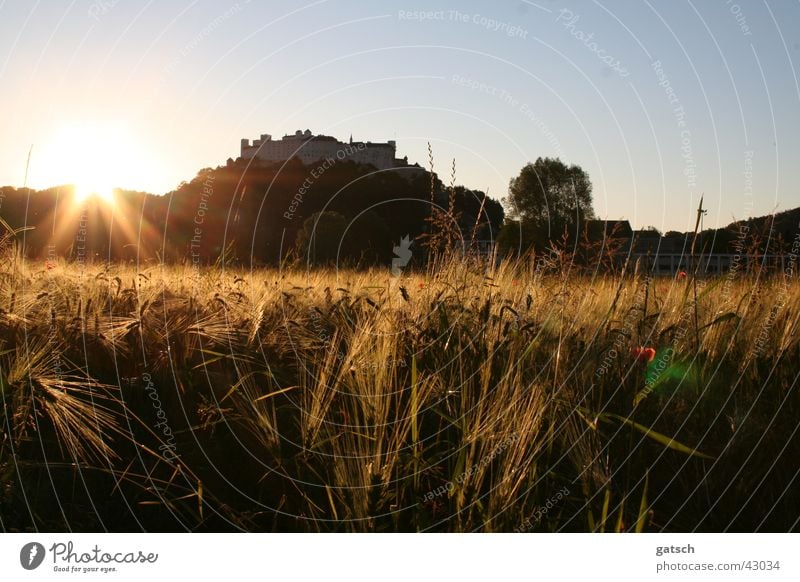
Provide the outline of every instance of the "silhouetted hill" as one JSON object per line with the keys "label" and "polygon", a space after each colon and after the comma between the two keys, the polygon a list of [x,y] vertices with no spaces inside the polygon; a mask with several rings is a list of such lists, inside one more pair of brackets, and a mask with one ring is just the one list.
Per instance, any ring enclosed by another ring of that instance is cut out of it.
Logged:
{"label": "silhouetted hill", "polygon": [[[413,239],[426,228],[431,205],[431,175],[419,169],[377,172],[371,167],[345,162],[306,167],[296,159],[280,165],[250,165],[245,161],[230,162],[225,166],[200,170],[195,178],[163,196],[131,191],[117,191],[114,206],[92,198],[82,205],[74,203],[73,187],[64,186],[34,191],[5,187],[0,198],[0,214],[12,228],[35,227],[19,235],[28,257],[41,258],[53,254],[74,258],[80,253],[101,260],[154,260],[210,262],[217,259],[226,248],[227,259],[236,258],[246,264],[274,264],[293,255],[295,240],[305,220],[321,211],[338,212],[347,220],[342,247],[348,253],[340,258],[361,264],[391,263],[393,245],[407,234]],[[455,188],[456,211],[464,237],[470,239],[485,194],[459,186]],[[487,197],[477,239],[495,238],[504,218],[501,203]],[[446,208],[448,192],[437,179],[435,202]]]}

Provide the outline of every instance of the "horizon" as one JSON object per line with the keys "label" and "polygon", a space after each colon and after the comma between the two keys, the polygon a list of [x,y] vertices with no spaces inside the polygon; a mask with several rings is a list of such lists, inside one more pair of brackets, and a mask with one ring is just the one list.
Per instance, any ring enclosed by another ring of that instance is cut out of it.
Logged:
{"label": "horizon", "polygon": [[[161,198],[180,192],[180,185],[174,189],[164,193],[156,193],[117,187],[111,188],[109,192],[98,196],[102,203],[107,203],[113,197],[123,195],[143,195]],[[790,213],[799,209],[800,205],[792,208],[787,208],[763,215],[752,215],[745,219],[733,219],[725,224],[707,228],[703,226],[700,232],[723,229],[751,220],[757,221],[785,213]],[[72,189],[73,196],[77,191],[80,201],[89,196],[82,196],[77,185],[73,184],[58,184],[39,190],[28,187],[20,187],[8,185],[0,186],[0,190],[4,188],[13,188],[19,191],[26,189],[36,193],[64,189]],[[624,217],[618,219],[598,217],[594,219],[605,222],[628,222],[634,233],[651,231],[654,227],[653,225],[638,225],[634,224]],[[691,236],[691,230],[655,229],[663,238],[671,233],[677,233],[683,236]],[[224,169],[224,165],[211,169]]]}
{"label": "horizon", "polygon": [[800,206],[800,178],[791,161],[800,154],[800,91],[794,62],[800,57],[800,36],[782,23],[799,21],[800,5],[743,3],[702,6],[655,3],[632,7],[618,3],[511,2],[489,8],[477,2],[363,6],[347,1],[318,0],[298,7],[286,2],[264,7],[245,1],[221,6],[207,1],[136,8],[119,2],[96,2],[61,12],[11,1],[2,7],[6,59],[0,68],[5,87],[0,104],[14,115],[0,143],[0,183],[42,189],[71,182],[91,190],[119,188],[165,195],[202,168],[219,166],[238,155],[239,139],[265,134],[286,135],[301,127],[345,141],[350,134],[364,141],[397,141],[397,155],[428,168],[427,143],[432,145],[436,172],[456,161],[456,182],[502,201],[519,169],[539,157],[557,157],[589,172],[597,217],[666,230],[690,230],[700,196],[706,197],[708,229]]}

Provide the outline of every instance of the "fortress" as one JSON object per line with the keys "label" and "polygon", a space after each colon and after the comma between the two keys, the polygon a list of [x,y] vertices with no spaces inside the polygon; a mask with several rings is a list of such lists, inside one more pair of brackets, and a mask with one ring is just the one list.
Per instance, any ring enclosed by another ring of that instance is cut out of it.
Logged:
{"label": "fortress", "polygon": [[341,142],[330,136],[312,134],[307,128],[305,131],[298,130],[292,135],[285,135],[281,140],[273,140],[271,135],[263,134],[251,144],[249,139],[242,139],[240,158],[247,160],[256,160],[271,163],[284,161],[296,157],[306,166],[322,160],[348,160],[361,164],[369,164],[380,170],[403,169],[424,170],[417,165],[410,166],[406,158],[396,159],[396,141],[388,141],[384,143],[362,142],[354,142],[351,135],[349,143]]}

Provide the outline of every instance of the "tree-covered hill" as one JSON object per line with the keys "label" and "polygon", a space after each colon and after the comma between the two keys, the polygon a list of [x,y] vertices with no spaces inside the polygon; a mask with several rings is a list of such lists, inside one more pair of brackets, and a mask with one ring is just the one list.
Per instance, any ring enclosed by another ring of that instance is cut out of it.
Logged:
{"label": "tree-covered hill", "polygon": [[[62,256],[74,259],[81,256],[104,260],[156,260],[160,257],[171,262],[212,262],[226,250],[226,259],[235,259],[245,264],[273,264],[299,254],[294,243],[306,220],[321,212],[337,213],[346,219],[339,260],[353,264],[391,263],[393,245],[408,234],[412,240],[428,229],[432,203],[447,209],[450,189],[435,178],[433,201],[431,194],[431,175],[417,167],[392,171],[375,171],[373,167],[338,161],[307,166],[295,159],[283,164],[268,165],[229,161],[226,166],[203,169],[191,180],[163,196],[124,190],[117,191],[112,206],[97,198],[90,198],[84,203],[77,203],[71,185],[36,191],[5,187],[0,198],[0,216],[13,228],[30,228],[18,236],[28,257]],[[501,204],[479,192],[458,185],[452,189],[458,226],[464,239],[469,242],[478,223],[477,239],[495,239],[505,216]]]}

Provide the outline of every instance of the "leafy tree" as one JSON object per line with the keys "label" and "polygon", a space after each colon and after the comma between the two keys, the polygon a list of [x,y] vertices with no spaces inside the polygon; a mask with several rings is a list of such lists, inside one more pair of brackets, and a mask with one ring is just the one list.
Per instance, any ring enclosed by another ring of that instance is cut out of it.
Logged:
{"label": "leafy tree", "polygon": [[352,219],[349,225],[344,239],[343,250],[346,254],[346,258],[351,260],[360,267],[382,264],[387,265],[391,264],[393,243],[390,229],[382,217],[373,210],[369,210]]}
{"label": "leafy tree", "polygon": [[309,264],[330,263],[337,260],[341,242],[347,228],[348,220],[339,212],[318,212],[306,219],[297,235],[296,248],[299,258]]}
{"label": "leafy tree", "polygon": [[557,158],[540,158],[523,167],[518,176],[510,180],[509,194],[503,201],[507,209],[508,220],[503,229],[515,229],[515,234],[509,233],[502,238],[508,241],[517,241],[521,250],[525,250],[530,246],[545,247],[552,241],[562,239],[565,233],[572,235],[576,233],[578,225],[585,219],[591,219],[595,216],[592,205],[592,185],[588,175],[579,165],[566,165]]}

